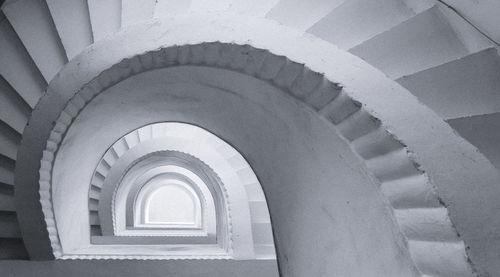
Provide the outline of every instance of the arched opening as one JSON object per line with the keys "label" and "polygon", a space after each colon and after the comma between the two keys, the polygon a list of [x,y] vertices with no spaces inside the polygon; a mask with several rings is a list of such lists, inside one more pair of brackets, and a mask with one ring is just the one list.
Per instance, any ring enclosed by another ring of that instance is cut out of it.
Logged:
{"label": "arched opening", "polygon": [[[206,130],[195,125],[177,122],[159,122],[145,125],[121,135],[105,151],[97,162],[88,186],[88,232],[78,234],[84,239],[79,241],[69,240],[63,232],[60,236],[62,246],[71,245],[73,251],[63,254],[61,258],[84,257],[89,259],[116,256],[145,259],[148,248],[154,249],[161,245],[168,246],[167,250],[155,251],[151,257],[155,259],[190,258],[275,259],[270,217],[267,208],[267,204],[258,179],[250,166],[237,150],[221,139]],[[82,140],[78,144],[94,148],[88,141]],[[55,213],[65,220],[64,211],[60,210]],[[71,158],[61,151],[60,158]],[[85,236],[90,236],[90,244],[85,243]],[[83,134],[80,130],[74,128],[75,132]]]}
{"label": "arched opening", "polygon": [[[229,172],[237,172],[237,177],[221,176],[227,170],[213,170],[224,180],[246,180],[252,213],[256,220],[251,226],[254,237],[254,242],[263,246],[253,250],[261,254],[269,244],[268,238],[271,230],[264,228],[266,223],[260,215],[263,206],[258,203],[259,192],[252,191],[249,185],[256,181],[242,159],[228,155],[227,149],[232,145],[250,161],[266,193],[270,212],[276,224],[273,230],[284,255],[293,260],[319,259],[327,256],[345,254],[352,245],[347,244],[341,247],[344,251],[332,251],[318,246],[319,238],[335,238],[353,242],[347,237],[342,237],[348,234],[369,245],[368,252],[377,248],[377,259],[389,261],[399,253],[398,246],[394,244],[394,227],[379,193],[366,172],[352,150],[331,124],[309,108],[298,103],[278,88],[263,81],[227,70],[189,66],[181,66],[150,71],[130,77],[93,98],[73,122],[66,136],[74,138],[73,143],[88,141],[90,133],[93,141],[104,141],[111,145],[117,141],[116,152],[124,153],[120,145],[134,146],[123,154],[117,162],[110,167],[98,166],[101,178],[114,178],[114,168],[120,168],[122,159],[126,165],[143,156],[141,151],[156,152],[166,149],[154,136],[163,133],[162,128],[151,127],[149,122],[160,122],[166,119],[202,126],[228,142],[217,149],[227,162],[212,163],[219,166],[230,163],[232,168]],[[189,153],[205,161],[217,155],[202,152],[207,148],[197,143],[186,144],[178,143],[174,151],[183,152],[187,149],[198,150],[199,154]],[[338,89],[332,84],[326,83],[326,89],[313,102],[319,105],[323,96],[330,99],[338,95]],[[368,243],[371,239],[362,236],[363,230],[372,224],[376,225],[378,241],[376,245]],[[125,135],[123,140],[100,131],[111,125]],[[372,216],[364,213],[368,204],[376,215],[377,222],[367,219]],[[59,152],[60,156],[77,154],[63,145]],[[374,265],[378,263],[370,254],[362,263]],[[146,106],[131,108],[131,104],[148,99]],[[120,109],[109,109],[117,100],[124,104]],[[329,214],[343,220],[335,224],[327,218]],[[145,127],[135,132],[131,131],[130,125]],[[346,233],[345,227],[354,224],[358,227]],[[200,138],[199,133],[190,133],[187,138]],[[198,102],[203,102],[206,110],[196,108]],[[368,272],[370,267],[360,268],[361,275]],[[333,188],[338,192],[334,194],[325,193]],[[84,150],[91,149],[96,145],[86,145]],[[89,160],[84,162],[94,164],[99,162]],[[107,148],[101,147],[101,153],[105,153]],[[337,112],[337,118],[346,118]],[[55,165],[63,166],[62,160]],[[302,273],[308,270],[301,266]],[[232,105],[221,106],[221,102]],[[312,127],[309,133],[303,131]],[[380,226],[380,219],[386,223]],[[230,217],[234,221],[240,217]],[[341,113],[352,111],[344,109]],[[401,262],[392,260],[396,265]],[[104,158],[113,156],[104,154]],[[381,247],[385,254],[380,254]],[[108,197],[101,198],[100,203]]]}
{"label": "arched opening", "polygon": [[185,228],[196,229],[201,228],[202,222],[202,216],[201,203],[199,197],[191,187],[184,182],[173,179],[166,179],[168,180],[151,181],[143,187],[137,196],[135,204],[135,227],[148,227],[152,228],[159,227],[184,229]]}
{"label": "arched opening", "polygon": [[[351,139],[351,134],[354,138],[358,135],[364,135],[362,130],[361,134],[355,128],[351,129],[348,129],[353,126],[351,125],[346,124],[338,127],[344,130],[341,132],[347,131],[347,135],[348,133],[349,135],[348,139]],[[345,117],[337,118],[338,114],[335,114],[336,109],[332,109],[333,113],[329,108],[324,115],[327,119],[333,121],[336,125],[338,122],[342,122],[342,120],[346,118]],[[355,107],[350,106],[346,107],[342,107],[343,109],[339,113],[344,115],[346,116],[351,120],[357,120],[360,118],[356,117],[348,117],[352,113],[356,112],[356,105],[353,106]],[[314,95],[316,96],[306,99],[306,101],[312,101],[307,103],[311,105],[312,105],[314,109],[319,109],[322,107],[318,107],[322,103],[319,103],[321,99],[321,95]],[[188,116],[184,115],[181,116],[177,115],[178,116],[171,116],[177,120],[182,121],[194,122],[198,124],[197,120],[194,120]],[[287,82],[287,80],[278,78],[280,75],[274,77],[270,77],[272,78],[276,79],[273,81],[276,82],[279,86],[283,86],[283,82]],[[238,145],[238,149],[239,149],[243,148],[242,152],[250,157],[250,159],[253,159],[251,154],[249,154],[248,150],[245,150],[245,147],[243,147],[237,143],[235,144]],[[225,129],[224,128],[219,126],[217,130],[217,128],[213,129],[211,125],[210,129],[216,133],[219,133],[226,134],[226,132],[221,132],[220,128],[221,129]],[[228,136],[224,135],[225,140],[226,138],[233,143],[236,143],[233,140],[235,139],[231,137],[231,135]],[[344,93],[343,97],[339,97],[339,99],[347,99],[346,102],[350,102],[348,97],[346,98]],[[206,121],[210,121],[210,119],[203,119],[205,120],[200,120],[206,123]],[[286,260],[288,261],[289,256],[286,255],[288,254],[282,254],[286,256]],[[399,154],[400,153],[405,154],[403,150],[397,153]],[[295,257],[295,260],[297,260],[297,255],[294,254],[293,257]],[[382,169],[381,173],[388,173],[383,171],[386,169]],[[266,75],[267,73],[272,74],[272,71],[271,73],[267,72],[266,74],[259,73],[259,74]],[[242,108],[241,111],[244,111],[245,109],[241,107],[239,108]],[[233,87],[228,90],[231,91],[231,89],[236,89]],[[174,112],[179,112],[173,108],[171,109],[176,111]],[[368,149],[368,152],[372,151],[372,149]],[[285,236],[281,236],[279,237],[286,238],[286,236]],[[267,166],[273,167],[273,165],[269,165]],[[101,80],[99,85],[102,85]],[[106,84],[107,81],[104,81],[104,84]],[[292,179],[290,183],[294,182]],[[275,70],[281,70],[279,68]],[[96,81],[94,85],[98,83]],[[299,94],[300,92],[300,88],[298,92]],[[252,93],[250,93],[246,95],[250,95]],[[180,95],[176,95],[177,98]],[[253,97],[252,100],[256,100]],[[259,104],[263,104],[260,101]],[[362,145],[363,148],[366,145]],[[405,155],[401,155],[402,158]],[[398,155],[396,158],[400,158]],[[403,165],[407,166],[407,163]],[[277,60],[280,61],[279,57]],[[270,195],[277,193],[275,192]],[[146,64],[148,60],[146,59]],[[105,87],[108,85],[103,85]],[[250,134],[246,133],[244,133],[248,135]],[[340,108],[338,107],[333,107],[336,108]],[[269,78],[269,77],[265,77],[265,78]],[[273,208],[271,208],[272,212]],[[138,62],[141,63],[142,61]],[[362,129],[365,131],[367,130]],[[424,253],[425,251],[421,252]],[[294,79],[290,80],[293,81],[293,80]],[[335,98],[335,96],[332,97]],[[411,165],[411,163],[408,164]],[[287,247],[283,248],[286,249],[286,248]],[[194,46],[193,49],[195,48]],[[271,69],[274,70],[276,69]],[[261,77],[263,76],[258,76]],[[110,77],[113,78],[115,77]],[[205,81],[207,80],[202,80]],[[296,92],[295,90],[294,93]],[[348,128],[346,129],[343,128]]]}

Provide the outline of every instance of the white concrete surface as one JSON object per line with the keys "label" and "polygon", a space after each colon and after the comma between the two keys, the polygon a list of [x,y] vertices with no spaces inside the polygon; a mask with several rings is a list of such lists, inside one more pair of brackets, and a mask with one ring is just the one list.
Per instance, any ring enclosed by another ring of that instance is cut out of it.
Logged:
{"label": "white concrete surface", "polygon": [[[175,29],[180,35],[174,38],[159,37],[155,40],[136,40],[142,36],[147,37],[148,32],[154,33],[155,28],[161,30],[160,26],[148,26],[147,32],[139,28],[134,32],[123,34],[123,40],[129,35],[135,38],[129,42],[141,41],[135,45],[138,49],[128,48],[121,51],[111,51],[111,45],[107,44],[103,52],[108,60],[94,60],[84,66],[89,70],[97,73],[111,64],[116,63],[121,57],[132,56],[147,49],[157,49],[159,45],[183,44],[182,41],[191,43],[216,40],[248,42],[250,36],[252,44],[276,51],[298,62],[303,62],[316,71],[325,72],[328,78],[339,80],[351,96],[362,103],[394,133],[414,152],[417,160],[426,168],[427,172],[433,180],[445,202],[450,205],[449,210],[455,225],[465,240],[474,243],[469,245],[472,260],[484,265],[495,246],[491,242],[476,249],[474,244],[479,242],[473,238],[487,238],[473,230],[477,233],[470,233],[472,226],[476,226],[485,218],[481,216],[471,216],[463,204],[472,201],[480,205],[494,205],[495,188],[490,186],[498,177],[498,172],[493,170],[492,166],[468,144],[453,134],[450,129],[433,113],[421,105],[405,90],[386,79],[381,73],[374,70],[358,59],[341,52],[323,42],[307,37],[299,40],[300,35],[288,29],[256,20],[247,20],[243,22],[226,18],[224,23],[209,18],[211,24],[203,24],[199,18],[197,22],[193,22],[196,32],[187,32],[181,28]],[[74,92],[93,75],[74,76],[71,68],[77,64],[76,60],[65,69],[72,74],[61,74],[61,80],[65,82],[55,81],[51,90],[59,91]],[[34,112],[45,117],[33,121],[34,125],[42,123],[39,127],[29,127],[28,134],[36,130],[43,130],[44,122],[47,118],[55,119],[57,112],[39,110]],[[50,93],[43,101],[42,106],[51,103],[51,108],[63,105],[66,101],[58,97],[64,96],[67,101],[68,95]],[[466,188],[471,180],[483,189],[472,192],[480,195],[470,198],[471,191]],[[216,23],[226,26],[225,31],[216,35],[210,32]],[[44,145],[30,138],[28,144],[31,149]],[[37,162],[24,162],[22,168],[27,169],[32,165],[36,169]],[[436,156],[450,158],[454,163],[443,163]],[[33,196],[31,192],[20,190],[24,196]],[[186,24],[187,19],[180,19],[180,25]],[[93,48],[86,53],[97,54]],[[492,209],[485,208],[474,211],[479,212]],[[471,157],[474,163],[464,157],[464,155]],[[304,51],[308,53],[315,53],[315,55],[305,55]],[[189,38],[196,33],[197,39]],[[167,23],[175,25],[174,20]],[[324,57],[333,57],[329,61]],[[422,133],[415,133],[415,128]]]}
{"label": "white concrete surface", "polygon": [[435,7],[421,13],[399,25],[364,42],[350,49],[349,52],[363,59],[383,72],[393,79],[406,75],[459,58],[467,54],[467,50],[463,44],[457,37],[455,33],[438,9]]}
{"label": "white concrete surface", "polygon": [[462,58],[400,78],[396,81],[409,90],[421,101],[445,119],[449,119],[493,113],[500,111],[500,58],[496,49],[490,48],[480,52],[472,54]]}
{"label": "white concrete surface", "polygon": [[87,46],[93,43],[93,38],[88,5],[86,0],[46,0],[49,9],[56,28],[66,53],[67,59],[70,59],[77,55]]}
{"label": "white concrete surface", "polygon": [[49,10],[45,1],[39,1],[22,0],[18,1],[7,1],[2,5],[2,9],[9,21],[20,38],[31,57],[34,61],[47,82],[50,81],[67,61],[66,54],[62,45],[58,34],[51,17]]}

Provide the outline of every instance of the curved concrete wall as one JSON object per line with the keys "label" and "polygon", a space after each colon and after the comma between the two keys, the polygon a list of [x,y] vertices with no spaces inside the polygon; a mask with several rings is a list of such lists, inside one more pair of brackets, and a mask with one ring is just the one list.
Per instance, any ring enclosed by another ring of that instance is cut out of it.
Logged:
{"label": "curved concrete wall", "polygon": [[[347,143],[341,139],[329,123],[319,118],[314,112],[268,84],[235,72],[199,67],[178,67],[146,72],[127,79],[109,89],[93,99],[72,124],[59,150],[54,169],[53,187],[57,197],[67,195],[66,201],[77,211],[86,212],[86,191],[93,169],[99,158],[116,139],[134,129],[145,124],[167,120],[191,123],[204,127],[227,141],[241,152],[251,164],[260,180],[267,197],[278,250],[282,275],[288,276],[417,276],[408,255],[402,255],[406,250],[390,211],[375,183],[369,176],[362,162],[355,156]],[[77,218],[59,218],[57,210],[64,206],[55,206],[57,223]],[[80,193],[74,192],[83,187]]]}
{"label": "curved concrete wall", "polygon": [[[360,60],[321,41],[264,20],[224,17],[216,15],[193,19],[188,16],[134,27],[110,40],[95,44],[68,64],[52,82],[47,96],[42,99],[26,131],[28,135],[20,150],[21,156],[31,153],[40,156],[51,125],[66,102],[80,87],[106,68],[126,57],[167,45],[219,41],[247,43],[284,55],[295,61],[304,63],[314,71],[323,72],[330,79],[342,83],[349,95],[360,101],[415,153],[416,159],[424,165],[435,184],[450,212],[455,225],[469,247],[472,260],[495,273],[495,264],[491,262],[500,248],[494,237],[494,230],[500,226],[500,219],[488,217],[491,212],[499,210],[497,182],[499,178],[498,172],[472,146],[456,136],[449,127],[431,111],[423,106],[408,92]],[[37,199],[37,193],[23,187],[37,182],[37,176],[24,176],[17,172],[16,180],[23,184],[18,192],[26,201]],[[27,247],[33,249],[38,246],[42,249],[48,247],[42,231],[23,228],[23,233],[32,235],[27,237]],[[39,168],[39,160],[21,162],[18,172],[31,172]],[[40,207],[34,200],[32,204],[20,204],[20,214],[31,213]],[[33,217],[28,216],[20,220],[22,225],[30,226]],[[43,224],[39,219],[40,213],[34,217],[43,231]],[[487,221],[489,228],[480,229]],[[164,34],[165,26],[169,26],[169,32]],[[471,215],[470,206],[477,207]],[[455,163],[443,162],[443,157]],[[476,184],[471,191],[471,183]]]}

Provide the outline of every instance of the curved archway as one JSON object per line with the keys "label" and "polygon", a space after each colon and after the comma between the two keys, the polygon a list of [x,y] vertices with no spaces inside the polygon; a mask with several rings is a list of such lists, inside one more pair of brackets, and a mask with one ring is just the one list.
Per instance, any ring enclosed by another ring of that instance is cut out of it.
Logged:
{"label": "curved archway", "polygon": [[[419,179],[416,183],[417,190],[423,191],[424,199],[417,195],[415,201],[418,207],[428,208],[422,216],[419,210],[404,211],[395,214],[398,218],[405,235],[410,235],[410,251],[414,250],[413,254],[426,252],[425,256],[413,255],[418,268],[429,268],[430,272],[442,270],[444,261],[453,261],[447,263],[446,270],[452,269],[457,274],[470,271],[469,266],[465,258],[465,247],[456,234],[446,212],[446,208],[442,207],[425,174],[409,156],[406,147],[382,129],[382,138],[379,130],[381,123],[364,110],[359,102],[353,100],[337,85],[310,71],[300,71],[301,65],[248,46],[235,46],[238,50],[231,50],[227,52],[245,57],[237,64],[229,62],[224,64],[232,68],[238,66],[247,74],[248,68],[254,68],[257,79],[265,80],[271,79],[274,86],[288,88],[287,92],[305,103],[336,126],[341,134],[351,142],[361,137],[360,155],[368,158],[367,166],[380,182],[389,183],[393,181],[400,183],[402,179]],[[103,73],[73,97],[73,101],[82,101],[86,103],[123,78],[127,79],[127,75],[115,74],[119,72],[131,74],[141,73],[140,66],[163,67],[165,61],[168,68],[177,65],[176,61],[185,66],[193,60],[204,64],[205,53],[213,53],[212,47],[216,47],[222,58],[226,52],[224,44],[209,43],[201,45],[168,48],[123,61],[115,67]],[[446,258],[430,262],[426,257],[430,252]],[[382,151],[372,156],[364,153],[363,149],[380,151],[379,145],[382,145]],[[440,220],[440,225],[428,227],[427,220]],[[247,59],[253,55],[263,56],[258,67],[254,63],[260,59]],[[389,191],[389,196],[394,194],[398,202],[402,193]],[[129,66],[133,69],[136,62],[136,70],[126,70]],[[77,106],[70,99],[69,106]],[[442,244],[443,237],[450,243]],[[378,136],[376,140],[370,139],[372,135]],[[109,76],[116,76],[116,82]],[[403,192],[403,197],[408,197],[407,193]],[[410,198],[414,199],[415,194],[411,194]]]}
{"label": "curved archway", "polygon": [[[89,209],[92,241],[101,245],[116,242],[124,242],[123,238],[117,240],[116,236],[132,236],[135,243],[146,243],[159,242],[159,236],[164,236],[163,242],[188,243],[193,242],[216,243],[232,257],[239,259],[255,255],[261,259],[266,259],[274,256],[271,233],[261,234],[259,240],[266,241],[266,245],[258,241],[252,242],[252,229],[257,224],[261,230],[270,230],[270,221],[264,196],[259,182],[249,165],[237,151],[222,140],[202,128],[184,123],[165,122],[146,125],[134,130],[116,140],[106,151],[98,163],[89,186]],[[204,226],[195,230],[159,229],[135,228],[133,216],[134,204],[143,187],[145,187],[158,176],[166,176],[179,176],[175,179],[186,181],[192,185],[204,201]],[[259,211],[256,216],[253,205],[258,205]],[[194,248],[190,258],[196,257]],[[85,246],[87,254],[89,246]],[[131,257],[130,249],[127,254]],[[89,254],[89,258],[95,257]]]}
{"label": "curved archway", "polygon": [[[389,178],[394,178],[397,177],[397,173],[396,175],[391,175],[391,173],[395,173],[390,170],[386,168],[377,168],[377,166],[375,166],[375,170],[380,170],[379,173],[381,173],[380,176],[391,176],[386,180],[392,180]],[[406,172],[412,172],[410,171],[415,170],[416,167],[413,164],[410,158],[410,162],[408,162],[402,163],[403,168],[406,170],[409,170]],[[404,150],[397,152],[391,154],[391,155],[394,154],[395,155],[391,156],[397,159],[402,158],[403,160],[406,156],[407,158],[406,151],[407,150]],[[395,147],[392,149],[396,149],[399,147],[396,147],[397,143],[393,144],[386,142],[382,142],[383,147],[388,147],[386,148]],[[137,61],[132,61],[132,68],[134,68],[134,66],[138,66],[141,67],[141,61],[135,60]],[[145,67],[151,66],[151,63],[150,65],[147,57],[144,61],[147,66]],[[356,91],[355,92],[351,92],[352,94],[360,96],[363,98],[361,94],[356,94],[362,92]],[[280,79],[275,76],[273,80],[279,85],[279,82],[282,82],[280,81],[276,81]],[[391,120],[390,116],[388,117],[383,119],[389,122],[391,122]],[[326,110],[324,110],[324,114],[327,115],[328,115],[329,112]],[[284,68],[280,67],[277,69],[274,70],[280,71]],[[284,61],[286,62],[282,63],[278,63],[282,65],[287,63],[285,59]],[[356,110],[355,107],[356,105],[351,106],[354,107],[351,111]],[[394,87],[388,86],[389,90],[390,89]],[[103,76],[103,77],[107,78],[111,76]],[[92,84],[98,86],[101,84]],[[336,119],[333,116],[332,120]],[[104,80],[104,83],[108,82]],[[352,132],[356,133],[356,132],[351,130]],[[426,251],[424,251],[420,253],[424,253]],[[434,266],[430,265],[431,268]],[[420,268],[422,268],[423,267],[421,265]],[[396,126],[397,127],[396,129],[400,127]],[[417,172],[418,172],[418,170],[414,171]],[[424,266],[423,266],[424,269],[426,267]],[[181,58],[181,62],[182,64],[182,60]],[[103,81],[101,78],[101,82]],[[372,104],[375,102],[371,102]],[[459,265],[459,267],[461,266],[463,265]],[[440,269],[435,269],[437,270],[439,270]],[[293,55],[294,54],[290,55],[293,56]],[[343,107],[345,107],[344,104]],[[346,113],[349,114],[349,112]],[[464,267],[467,268],[467,266]],[[435,270],[434,269],[430,269],[433,270]],[[287,68],[289,67],[284,67]],[[286,80],[285,83],[286,85]],[[369,102],[372,100],[368,101]],[[382,113],[383,115],[383,110]],[[417,175],[419,174],[414,174]],[[417,259],[418,261],[418,256]],[[412,168],[413,165],[413,169]]]}
{"label": "curved archway", "polygon": [[190,186],[183,182],[173,179],[169,179],[168,182],[156,183],[148,184],[142,188],[138,195],[135,203],[136,207],[135,214],[135,226],[147,227],[154,228],[152,227],[181,228],[195,228],[197,229],[202,227],[202,220],[201,202],[197,193]]}
{"label": "curved archway", "polygon": [[[147,225],[150,221],[151,225],[142,227],[149,227],[153,228],[155,225],[162,226],[161,222],[168,222],[172,222],[173,227],[177,225],[181,226],[183,221],[177,217],[185,217],[190,219],[185,221],[191,228],[202,229],[207,220],[205,212],[208,208],[205,204],[205,197],[200,191],[199,186],[203,186],[199,183],[197,183],[181,174],[168,172],[157,175],[149,180],[141,186],[138,186],[138,191],[128,192],[126,208],[127,212],[127,227]],[[158,212],[153,211],[150,202],[154,196],[158,202],[154,206],[160,207],[162,203],[175,203],[179,200],[181,208],[185,202],[186,208],[180,210],[180,215],[175,212],[176,205],[166,208],[164,212],[159,208],[155,208]],[[148,219],[153,213],[158,213],[152,217],[165,218],[174,218],[171,220],[158,220]],[[167,192],[172,189],[172,194]]]}
{"label": "curved archway", "polygon": [[[136,75],[138,79],[139,78],[153,74],[157,74],[158,77],[163,76],[160,78],[154,78],[152,79],[165,81],[166,83],[161,85],[162,91],[166,92],[175,91],[176,87],[175,82],[171,85],[168,84],[170,79],[169,75],[172,74],[172,76],[184,76],[189,79],[198,78],[203,76],[207,77],[206,69],[202,68],[190,67],[180,67],[178,68],[171,68],[173,69],[168,68],[163,70],[155,71],[150,71],[144,74]],[[136,80],[132,81],[136,78],[127,79],[126,83],[122,82],[117,86],[112,87],[111,89],[113,92],[109,92],[101,94],[95,97],[96,101],[91,101],[90,103],[99,103],[103,100],[98,100],[104,97],[104,98],[111,97],[114,95],[124,97],[123,90],[123,86],[128,86],[130,82],[141,83]],[[256,80],[252,78],[248,78],[242,75],[231,76],[235,78],[240,78],[242,82],[253,82],[262,83],[262,81]],[[211,72],[220,78],[224,78],[223,76],[230,73],[226,71],[214,70],[209,71]],[[353,112],[353,110],[341,110],[340,113],[335,114],[340,118],[348,117],[349,113]],[[91,114],[94,116],[102,113],[96,110],[90,109],[86,108],[82,111],[89,115]],[[193,88],[193,91],[206,91],[208,87],[212,87],[214,85],[211,85],[205,88],[200,87],[198,88]],[[109,115],[101,115],[106,116],[94,119],[101,124],[105,121],[105,117]],[[317,114],[313,113],[309,110],[310,116],[315,117],[321,121],[321,119],[317,118]],[[340,100],[345,99],[343,100],[352,101],[348,97],[340,96]],[[220,80],[214,79],[211,81],[215,83],[213,84],[221,83]],[[154,89],[158,86],[153,86],[151,90],[147,90],[153,93],[157,89]],[[283,97],[287,95],[283,95],[282,93],[278,94],[275,93],[276,97]],[[330,84],[326,83],[326,86],[330,88],[335,88],[335,86]],[[142,88],[142,92],[141,97],[144,97],[145,93],[146,93],[144,88]],[[142,120],[148,117],[140,116],[134,116]],[[172,109],[174,107],[169,107],[167,110],[165,107],[162,109],[167,111]],[[176,88],[178,89],[184,87],[183,83]],[[352,102],[351,101],[353,109],[358,107]],[[323,92],[328,95],[331,91],[327,90]],[[155,102],[166,103],[168,102],[157,100]],[[112,101],[111,99],[107,100],[113,102],[117,100],[114,97]],[[131,117],[123,121],[130,122]],[[274,86],[265,85],[270,89]],[[130,86],[128,90],[132,93],[135,89],[130,90]],[[238,91],[238,89],[231,88],[230,90]],[[178,79],[176,79],[176,82],[182,82]],[[76,120],[73,124],[79,123]],[[183,109],[179,105],[178,109]],[[177,72],[184,72],[181,74],[175,72]],[[181,103],[175,102],[171,102],[174,103],[180,104]],[[107,105],[105,109],[110,108]],[[155,109],[151,109],[157,112],[159,112]],[[121,90],[122,94],[118,94]],[[345,113],[343,117],[341,113]],[[83,116],[82,113],[79,117]],[[221,94],[219,98],[223,96]],[[260,93],[262,96],[263,92]],[[331,95],[327,97],[332,97]],[[303,162],[302,160],[298,162]],[[112,112],[116,113],[117,111]],[[201,76],[200,74],[203,72]],[[222,99],[218,101],[222,101]],[[350,149],[347,151],[351,151]],[[164,74],[169,73],[171,74]],[[100,108],[103,109],[104,107]],[[322,165],[325,166],[326,164]],[[165,94],[168,95],[168,93]],[[249,92],[244,92],[247,93]],[[200,94],[203,95],[205,94]],[[208,93],[207,96],[208,98]],[[268,94],[263,94],[266,95]],[[322,101],[317,101],[320,102]],[[84,132],[87,133],[89,132]]]}

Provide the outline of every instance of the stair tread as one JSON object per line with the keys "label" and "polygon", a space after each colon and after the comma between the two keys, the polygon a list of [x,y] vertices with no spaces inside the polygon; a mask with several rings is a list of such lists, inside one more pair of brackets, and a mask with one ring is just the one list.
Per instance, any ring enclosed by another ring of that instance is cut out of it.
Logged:
{"label": "stair tread", "polygon": [[15,161],[3,155],[0,155],[0,183],[3,183],[9,185],[14,185],[14,175]]}
{"label": "stair tread", "polygon": [[367,0],[351,0],[345,2],[333,10],[310,28],[309,27],[308,32],[317,36],[338,46],[343,49],[348,49],[382,32],[387,30],[412,17],[415,13],[410,9],[400,0],[381,0],[377,1]]}
{"label": "stair tread", "polygon": [[5,259],[29,259],[29,257],[24,245],[22,239],[18,238],[0,238],[0,260]]}
{"label": "stair tread", "polygon": [[29,105],[32,109],[34,107],[43,93],[47,84],[45,80],[19,38],[10,24],[6,19],[0,22],[0,52],[0,74]]}
{"label": "stair tread", "polygon": [[[319,20],[329,13],[332,10],[344,2],[344,0],[311,0],[307,1],[293,0],[281,0],[267,13],[266,17],[277,21],[292,28],[305,31]],[[308,11],[305,14],[304,11]]]}
{"label": "stair tread", "polygon": [[90,22],[89,12],[86,0],[69,1],[63,0],[46,0],[55,25],[64,48],[68,59],[71,59],[81,52],[88,45],[92,44],[93,40]]}
{"label": "stair tread", "polygon": [[402,76],[409,74],[450,61],[468,54],[467,50],[463,44],[458,38],[454,31],[440,12],[437,7],[433,7],[390,29],[350,49],[349,52],[365,60],[385,73],[391,78],[396,79]]}
{"label": "stair tread", "polygon": [[31,109],[29,106],[1,75],[0,78],[0,120],[4,122],[12,128],[21,135],[31,113]]}
{"label": "stair tread", "polygon": [[280,0],[254,0],[250,1],[246,0],[233,0],[230,9],[230,11],[240,14],[255,16],[263,16],[269,12]]}
{"label": "stair tread", "polygon": [[0,211],[0,238],[20,238],[21,234],[19,226],[17,219],[16,213],[12,211]]}
{"label": "stair tread", "polygon": [[432,109],[445,119],[492,113],[500,111],[500,93],[497,92],[500,85],[500,59],[495,48],[491,48],[482,51],[465,56],[465,57],[400,78],[396,81],[415,95],[421,101]]}
{"label": "stair tread", "polygon": [[93,39],[94,41],[98,41],[117,32],[120,28],[121,24],[121,0],[108,0],[104,1],[100,0],[88,0],[88,4],[90,20],[92,29]]}
{"label": "stair tread", "polygon": [[13,193],[2,191],[4,190],[0,190],[0,211],[12,211],[12,212],[16,210],[15,199]]}
{"label": "stair tread", "polygon": [[500,113],[494,113],[492,114],[480,115],[468,117],[453,119],[447,121],[450,125],[453,128],[463,137],[479,149],[479,151],[485,155],[493,164],[495,166],[500,169],[500,149],[499,145],[500,139]]}
{"label": "stair tread", "polygon": [[45,1],[18,0],[16,1],[9,1],[5,2],[2,8],[6,16],[21,40],[23,44],[43,75],[46,81],[50,81],[60,69],[67,61],[66,56],[50,14],[49,10]]}
{"label": "stair tread", "polygon": [[0,154],[5,156],[13,160],[17,159],[17,149],[21,139],[21,135],[12,128],[0,120]]}

